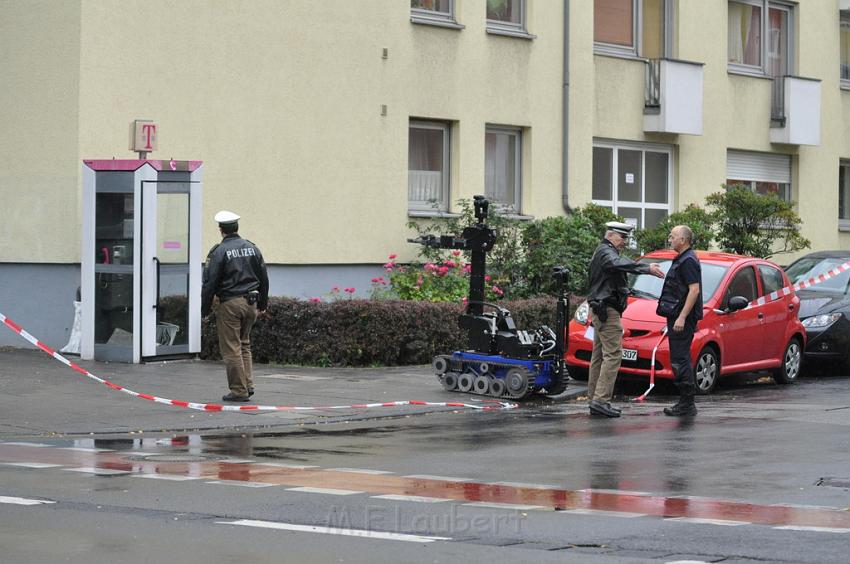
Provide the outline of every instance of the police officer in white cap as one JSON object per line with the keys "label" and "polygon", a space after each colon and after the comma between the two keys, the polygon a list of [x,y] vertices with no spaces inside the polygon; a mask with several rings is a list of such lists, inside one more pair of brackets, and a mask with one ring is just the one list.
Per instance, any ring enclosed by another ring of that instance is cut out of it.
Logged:
{"label": "police officer in white cap", "polygon": [[269,284],[266,267],[261,252],[253,243],[240,237],[238,233],[238,222],[240,216],[230,211],[224,210],[217,213],[214,218],[218,225],[223,241],[210,250],[204,270],[201,305],[203,318],[210,314],[214,295],[218,296],[220,304],[217,310],[216,323],[221,354],[225,364],[230,393],[222,397],[223,401],[247,402],[254,391],[252,375],[252,359],[250,333],[258,314],[262,314],[267,309]]}
{"label": "police officer in white cap", "polygon": [[664,273],[656,263],[640,264],[619,254],[627,244],[634,226],[613,221],[606,223],[606,234],[594,253],[590,265],[588,302],[592,310],[591,318],[594,331],[594,341],[588,379],[588,390],[589,408],[591,415],[600,415],[608,417],[620,417],[620,410],[610,404],[622,357],[622,342],[623,330],[621,322],[621,315],[626,306],[629,293],[626,276],[631,273],[640,274],[651,274],[660,278],[664,278]]}

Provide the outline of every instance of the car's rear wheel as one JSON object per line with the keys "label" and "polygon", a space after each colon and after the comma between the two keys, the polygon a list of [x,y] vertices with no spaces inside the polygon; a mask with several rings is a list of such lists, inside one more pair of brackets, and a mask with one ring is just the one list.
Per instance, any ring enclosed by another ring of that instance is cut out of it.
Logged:
{"label": "car's rear wheel", "polygon": [[587,368],[576,366],[568,366],[567,369],[569,375],[572,379],[580,381],[587,381],[589,376]]}
{"label": "car's rear wheel", "polygon": [[699,354],[694,370],[696,389],[697,393],[702,395],[711,393],[715,387],[720,373],[720,366],[718,356],[715,350],[711,347],[705,347]]}
{"label": "car's rear wheel", "polygon": [[799,338],[795,337],[789,341],[785,348],[782,359],[782,364],[777,368],[773,370],[773,379],[779,384],[789,384],[795,382],[799,377],[802,361],[802,349]]}

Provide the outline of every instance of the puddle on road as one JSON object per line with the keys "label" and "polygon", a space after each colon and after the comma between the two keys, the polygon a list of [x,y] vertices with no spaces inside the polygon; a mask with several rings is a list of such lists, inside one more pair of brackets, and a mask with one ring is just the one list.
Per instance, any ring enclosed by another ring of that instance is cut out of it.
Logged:
{"label": "puddle on road", "polygon": [[[612,514],[744,522],[772,526],[826,527],[850,530],[850,512],[836,509],[782,505],[761,505],[729,500],[686,496],[658,496],[643,492],[606,489],[571,490],[542,485],[511,483],[485,483],[426,475],[406,476],[353,468],[322,468],[278,460],[257,458],[251,450],[251,435],[207,437],[189,435],[163,439],[87,439],[33,443],[0,442],[0,463],[11,464],[39,463],[60,465],[64,467],[108,470],[144,475],[159,475],[176,479],[195,479],[283,486],[347,490],[370,494],[409,496],[512,506],[531,506],[559,511],[592,512],[608,512]],[[601,473],[619,473],[622,465],[596,468]],[[121,480],[121,476],[93,476],[103,480]]]}

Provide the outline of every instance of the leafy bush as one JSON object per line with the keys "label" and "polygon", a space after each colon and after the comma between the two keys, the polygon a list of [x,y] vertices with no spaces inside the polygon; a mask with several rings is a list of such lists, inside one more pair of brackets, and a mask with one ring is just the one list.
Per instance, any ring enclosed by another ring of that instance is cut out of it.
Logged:
{"label": "leafy bush", "polygon": [[778,253],[792,252],[810,247],[810,241],[801,235],[799,231],[802,221],[794,210],[792,202],[787,202],[773,194],[760,195],[741,185],[724,186],[725,190],[709,195],[706,199],[706,204],[714,209],[712,216],[716,224],[718,245],[725,251],[740,254],[768,258]]}
{"label": "leafy bush", "polygon": [[[303,301],[289,298],[271,298],[266,316],[259,318],[252,333],[252,351],[256,363],[269,363],[328,366],[361,366],[421,364],[430,363],[433,356],[467,348],[467,336],[458,328],[457,319],[463,308],[462,304],[380,300],[341,300],[327,303]],[[551,298],[508,302],[504,304],[512,313],[519,329],[534,329],[544,324],[554,327],[555,302]],[[203,324],[201,358],[220,359],[214,314]]]}
{"label": "leafy bush", "polygon": [[688,204],[683,211],[671,214],[652,228],[636,231],[635,237],[639,248],[646,252],[668,248],[668,237],[672,228],[678,225],[686,225],[694,232],[693,248],[707,250],[710,246],[714,238],[713,227],[714,217],[707,211],[695,204]]}

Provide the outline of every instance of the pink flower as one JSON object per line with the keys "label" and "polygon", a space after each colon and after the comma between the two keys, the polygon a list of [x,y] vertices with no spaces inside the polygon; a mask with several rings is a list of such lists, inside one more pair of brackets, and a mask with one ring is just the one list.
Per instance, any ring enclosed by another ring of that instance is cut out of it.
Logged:
{"label": "pink flower", "polygon": [[469,274],[467,273],[471,273],[472,268],[471,264],[467,263],[466,263],[464,264],[463,265],[463,272]]}
{"label": "pink flower", "polygon": [[388,255],[388,257],[391,261],[397,258],[397,254],[392,254]]}
{"label": "pink flower", "polygon": [[356,289],[353,287],[348,287],[344,289],[345,292],[351,294],[355,293]]}
{"label": "pink flower", "polygon": [[374,277],[376,278],[372,278],[371,281],[373,283],[379,283],[383,281],[383,277]]}
{"label": "pink flower", "polygon": [[446,260],[443,264],[447,267],[449,268],[453,268],[457,267],[457,263],[454,263],[456,262],[450,260]]}
{"label": "pink flower", "polygon": [[446,275],[449,271],[449,267],[445,266],[441,266],[437,268],[437,275],[442,277]]}
{"label": "pink flower", "polygon": [[492,291],[496,294],[503,297],[504,293],[499,287],[494,284],[492,287]]}
{"label": "pink flower", "polygon": [[463,304],[467,304],[468,302],[468,297],[463,297],[461,301]]}
{"label": "pink flower", "polygon": [[312,303],[319,303],[322,301],[321,298],[317,297],[313,297],[308,300]]}
{"label": "pink flower", "polygon": [[452,250],[452,255],[456,257],[458,257],[461,255],[461,251],[459,250],[454,250],[453,252]]}
{"label": "pink flower", "polygon": [[426,263],[423,268],[427,272],[437,270],[438,267],[435,264],[431,263]]}
{"label": "pink flower", "polygon": [[485,281],[489,281],[491,280],[491,276],[489,275],[485,275],[484,279]]}
{"label": "pink flower", "polygon": [[424,282],[424,280],[422,276],[419,276],[417,280],[416,285],[417,287],[421,286]]}
{"label": "pink flower", "polygon": [[388,263],[384,264],[384,269],[387,271],[392,271],[392,270],[396,265],[395,263],[391,262],[386,262]]}
{"label": "pink flower", "polygon": [[340,287],[338,286],[334,286],[331,290],[332,293],[339,293],[340,291]]}

